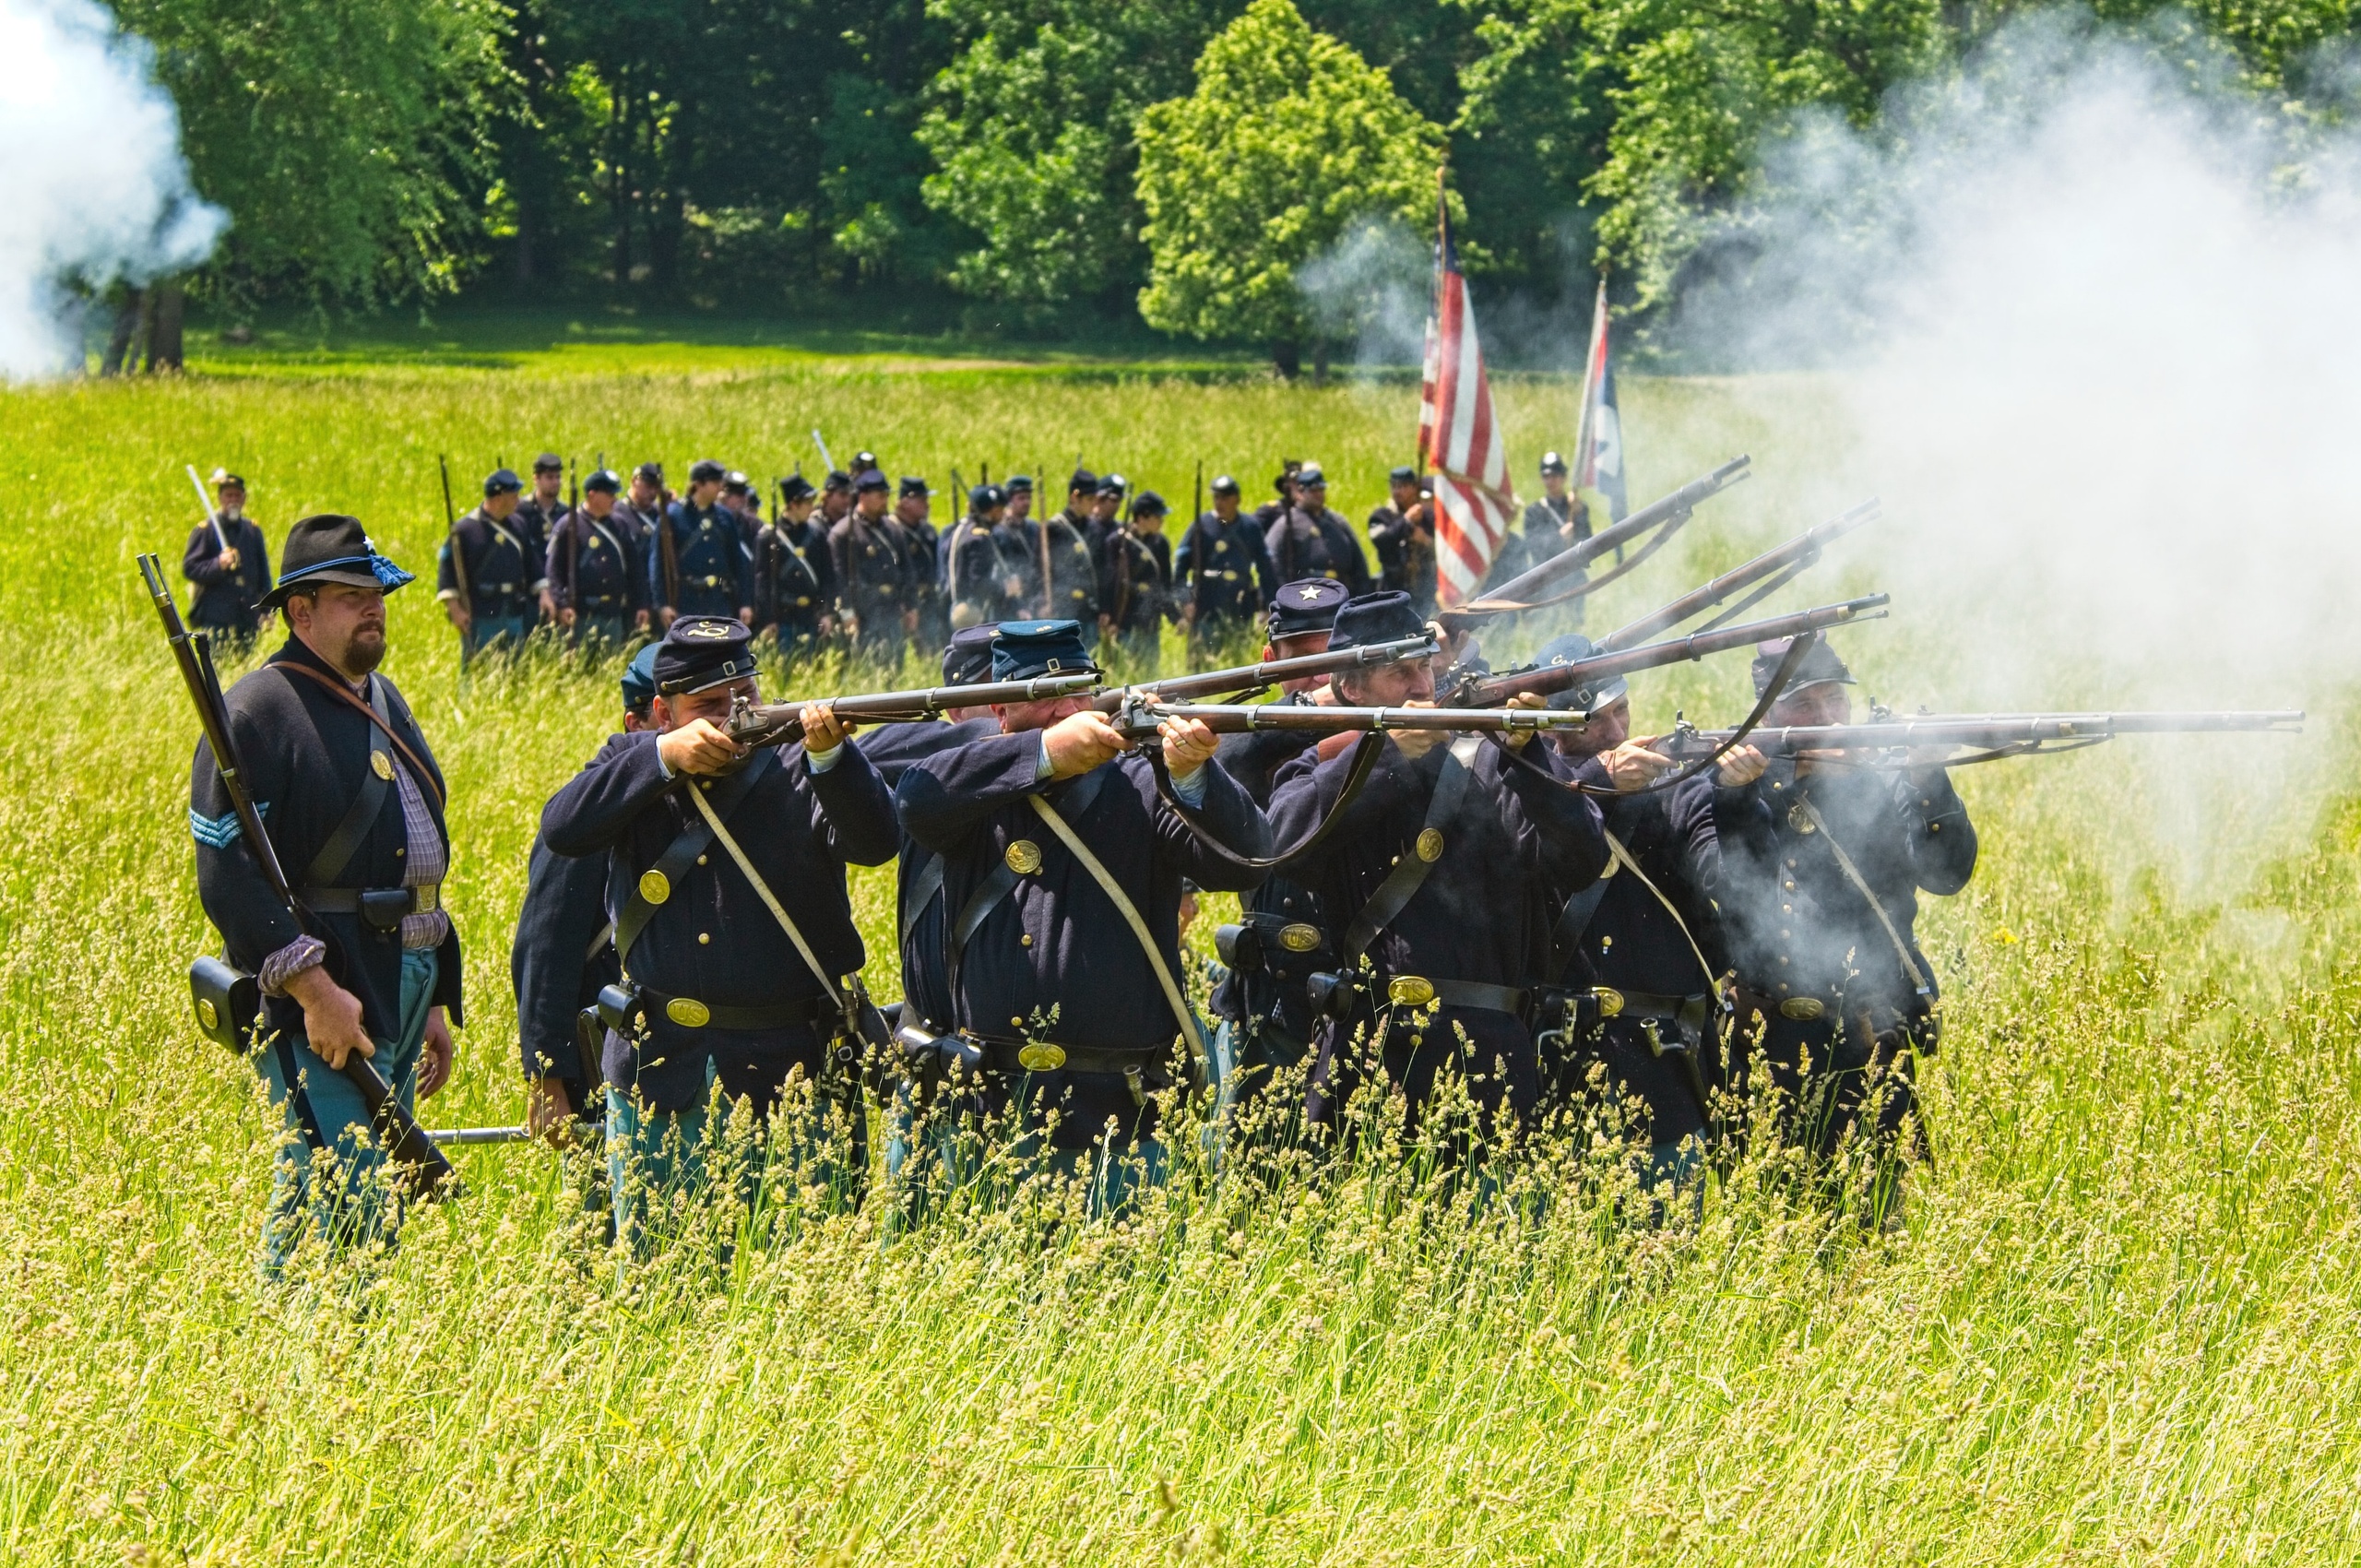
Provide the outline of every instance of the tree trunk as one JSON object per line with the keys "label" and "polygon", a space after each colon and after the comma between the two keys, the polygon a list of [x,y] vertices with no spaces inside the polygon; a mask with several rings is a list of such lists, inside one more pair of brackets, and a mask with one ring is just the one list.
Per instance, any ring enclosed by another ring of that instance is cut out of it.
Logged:
{"label": "tree trunk", "polygon": [[154,315],[148,348],[148,369],[151,374],[165,371],[179,373],[184,368],[184,287],[177,281],[160,285],[149,291],[154,301]]}
{"label": "tree trunk", "polygon": [[143,291],[135,288],[125,291],[118,303],[101,370],[101,376],[112,377],[123,374],[126,356],[131,354],[133,341],[143,312]]}
{"label": "tree trunk", "polygon": [[1328,381],[1331,363],[1332,343],[1325,336],[1314,337],[1312,344],[1313,364],[1313,378],[1315,385],[1323,385]]}
{"label": "tree trunk", "polygon": [[530,285],[534,279],[533,219],[529,203],[519,199],[517,206],[515,267],[515,280],[520,285]]}
{"label": "tree trunk", "polygon": [[1299,375],[1301,368],[1300,343],[1293,339],[1285,339],[1273,342],[1272,350],[1275,366],[1279,375],[1284,379],[1294,380]]}

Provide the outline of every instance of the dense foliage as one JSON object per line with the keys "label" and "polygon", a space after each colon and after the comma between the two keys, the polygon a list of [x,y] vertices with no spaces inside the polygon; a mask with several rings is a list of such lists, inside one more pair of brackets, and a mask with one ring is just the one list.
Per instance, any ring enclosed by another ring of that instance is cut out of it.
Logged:
{"label": "dense foliage", "polygon": [[[1157,0],[1111,6],[1050,0],[444,0],[273,8],[247,0],[116,0],[124,25],[156,41],[203,194],[232,213],[232,235],[207,281],[239,305],[273,299],[363,302],[473,287],[647,304],[798,308],[854,297],[868,310],[963,301],[969,326],[991,328],[1086,313],[1243,341],[1276,335],[1270,290],[1242,280],[1302,255],[1300,212],[1394,198],[1304,152],[1338,130],[1305,104],[1314,67],[1427,123],[1386,120],[1395,161],[1446,151],[1469,265],[1547,308],[1611,267],[1622,299],[1645,306],[1677,289],[1681,265],[1714,216],[1742,197],[1765,146],[1814,109],[1870,125],[1894,85],[1949,65],[2026,5],[1919,0],[1303,0],[1293,58],[1242,74],[1233,52],[1206,46],[1245,14],[1243,0]],[[2183,13],[2143,0],[2094,0],[2099,18],[2140,25],[2201,70],[2211,38],[2229,75],[2301,116],[2342,113],[2354,8],[2346,0],[2201,0]],[[1221,148],[1263,125],[1297,147],[1256,177],[1191,188],[1182,222],[1146,147]],[[1145,232],[1157,201],[1169,203],[1160,246]]]}

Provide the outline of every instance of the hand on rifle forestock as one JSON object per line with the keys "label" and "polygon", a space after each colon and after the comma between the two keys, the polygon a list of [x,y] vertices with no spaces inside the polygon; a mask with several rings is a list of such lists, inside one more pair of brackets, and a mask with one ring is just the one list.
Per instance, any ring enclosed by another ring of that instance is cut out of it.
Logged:
{"label": "hand on rifle forestock", "polygon": [[807,754],[830,752],[841,746],[846,739],[857,731],[857,725],[837,719],[831,703],[813,703],[801,709],[801,727]]}
{"label": "hand on rifle forestock", "polygon": [[1217,738],[1209,727],[1200,719],[1167,719],[1159,723],[1158,734],[1169,773],[1175,777],[1184,777],[1199,770],[1216,755]]}
{"label": "hand on rifle forestock", "polygon": [[[1538,694],[1521,693],[1512,696],[1504,706],[1510,709],[1543,710],[1548,707],[1547,698]],[[1503,743],[1512,750],[1521,752],[1534,738],[1535,732],[1530,731],[1517,731],[1505,733],[1501,737]]]}

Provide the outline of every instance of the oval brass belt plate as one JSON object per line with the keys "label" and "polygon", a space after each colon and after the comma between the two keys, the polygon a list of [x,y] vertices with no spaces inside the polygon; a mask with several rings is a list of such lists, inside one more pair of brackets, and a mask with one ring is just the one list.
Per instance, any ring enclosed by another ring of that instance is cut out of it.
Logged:
{"label": "oval brass belt plate", "polygon": [[1308,953],[1319,947],[1323,938],[1318,928],[1310,924],[1298,922],[1285,925],[1278,933],[1279,944],[1289,952]]}
{"label": "oval brass belt plate", "polygon": [[393,768],[389,756],[382,751],[373,751],[371,754],[371,768],[381,780],[391,781],[393,778]]}
{"label": "oval brass belt plate", "polygon": [[218,1028],[219,1020],[217,1006],[211,998],[198,1000],[196,1010],[202,1025],[207,1029]]}
{"label": "oval brass belt plate", "polygon": [[1039,847],[1031,840],[1020,838],[1011,843],[1004,853],[1004,862],[1010,870],[1021,875],[1031,874],[1038,871],[1042,863],[1042,855]]}
{"label": "oval brass belt plate", "polygon": [[1389,982],[1387,992],[1389,1002],[1395,1005],[1422,1006],[1435,999],[1435,988],[1425,977],[1411,975],[1394,977]]}
{"label": "oval brass belt plate", "polygon": [[1821,1018],[1826,1011],[1825,1005],[1820,999],[1813,997],[1791,997],[1779,1003],[1778,1010],[1783,1016],[1792,1021],[1808,1022]]}
{"label": "oval brass belt plate", "polygon": [[1017,1056],[1020,1065],[1028,1071],[1042,1072],[1057,1070],[1064,1065],[1067,1054],[1061,1046],[1048,1042],[1030,1042],[1019,1048]]}
{"label": "oval brass belt plate", "polygon": [[675,997],[667,1002],[665,1008],[666,1016],[673,1022],[686,1028],[702,1028],[709,1021],[711,1015],[709,1007],[696,999],[686,997]]}
{"label": "oval brass belt plate", "polygon": [[1625,1005],[1625,999],[1619,992],[1612,988],[1601,986],[1594,988],[1594,993],[1598,1002],[1600,1014],[1603,1018],[1614,1018],[1621,1014]]}
{"label": "oval brass belt plate", "polygon": [[669,898],[670,888],[668,877],[660,870],[649,869],[638,878],[637,889],[643,899],[652,905],[660,905]]}
{"label": "oval brass belt plate", "polygon": [[1419,832],[1415,844],[1416,853],[1421,861],[1430,863],[1436,861],[1443,851],[1444,842],[1442,832],[1433,827],[1426,827]]}

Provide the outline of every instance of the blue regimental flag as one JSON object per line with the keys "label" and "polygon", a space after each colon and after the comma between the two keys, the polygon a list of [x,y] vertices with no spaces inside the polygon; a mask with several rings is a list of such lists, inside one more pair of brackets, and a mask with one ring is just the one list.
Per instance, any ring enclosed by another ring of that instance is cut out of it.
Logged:
{"label": "blue regimental flag", "polygon": [[1608,523],[1622,521],[1628,511],[1623,443],[1610,346],[1610,326],[1604,277],[1598,288],[1581,401],[1581,421],[1572,482],[1579,492],[1595,493],[1606,502]]}

